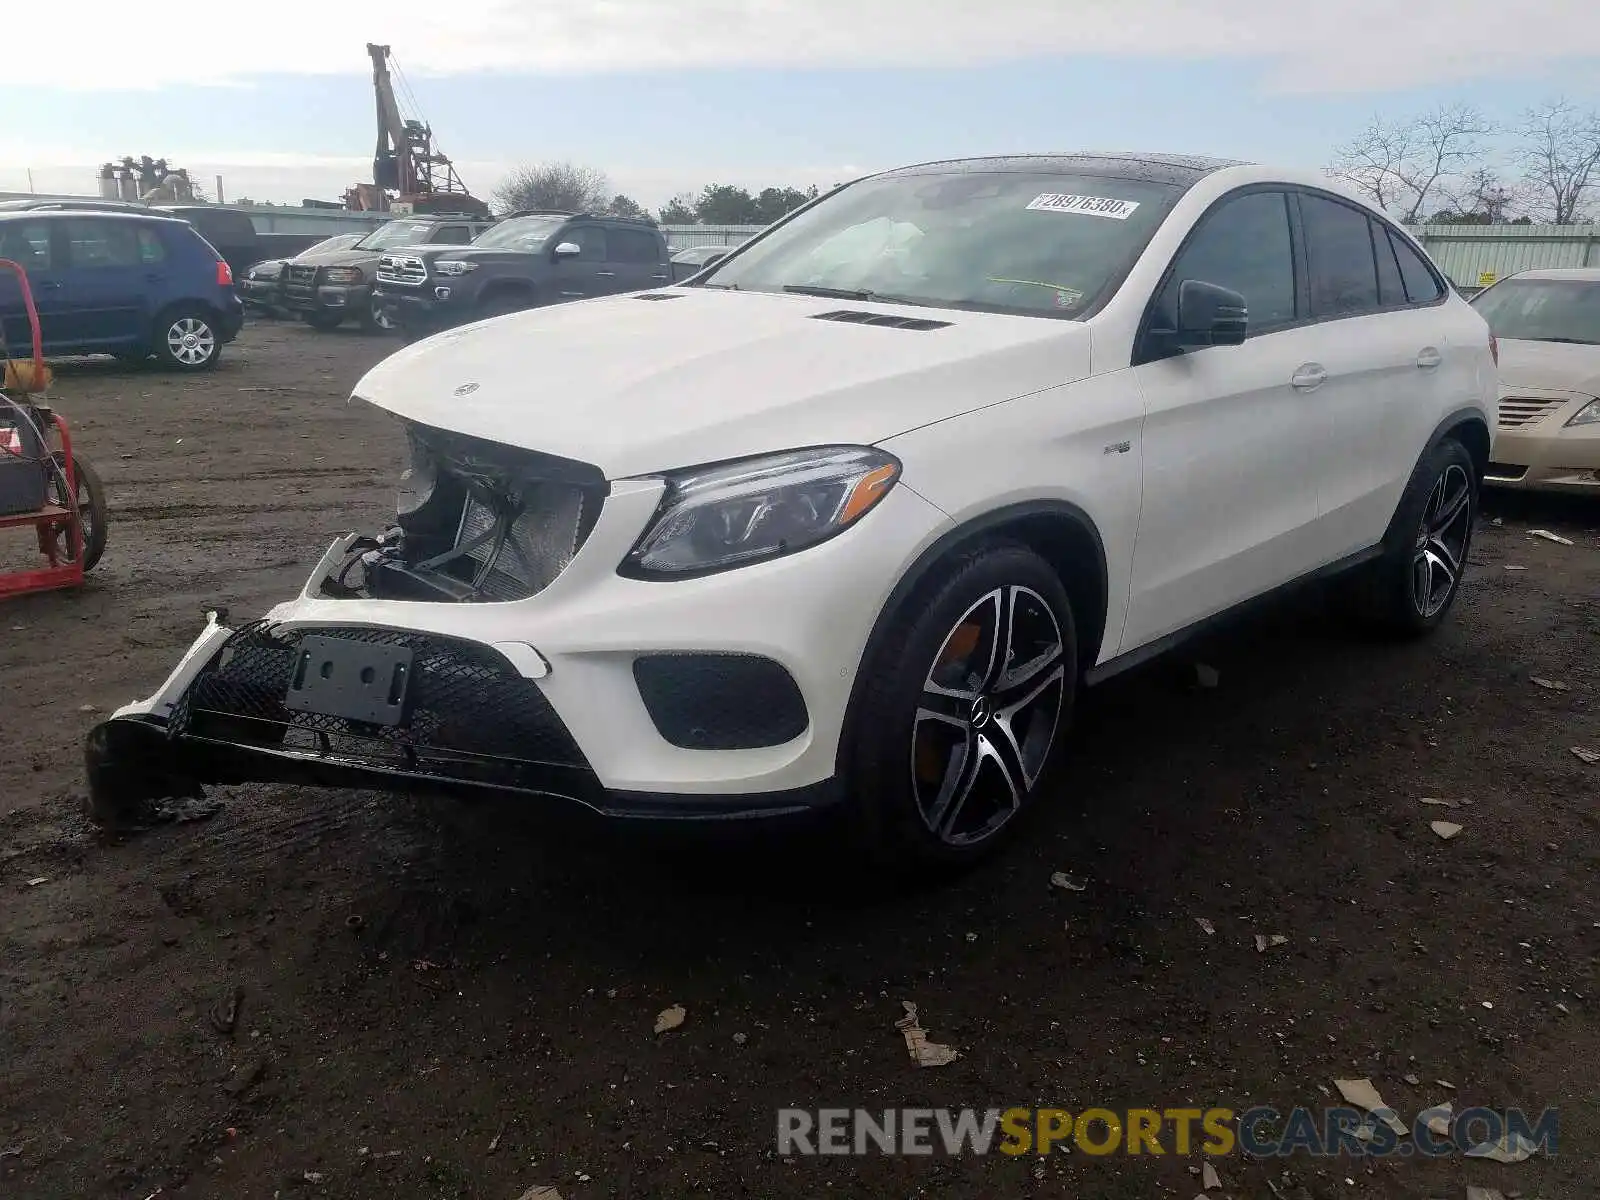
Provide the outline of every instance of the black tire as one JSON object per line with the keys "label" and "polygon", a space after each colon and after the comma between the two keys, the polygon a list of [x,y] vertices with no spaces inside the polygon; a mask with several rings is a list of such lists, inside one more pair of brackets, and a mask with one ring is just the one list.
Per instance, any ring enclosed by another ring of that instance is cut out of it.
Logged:
{"label": "black tire", "polygon": [[326,332],[334,330],[343,323],[344,317],[343,313],[317,309],[302,313],[302,318],[307,325],[320,332]]}
{"label": "black tire", "polygon": [[535,300],[531,294],[518,290],[505,289],[491,293],[480,301],[477,310],[477,316],[481,319],[504,315],[525,310],[534,306]]}
{"label": "black tire", "polygon": [[187,372],[196,372],[214,369],[221,358],[223,341],[217,327],[215,314],[203,306],[177,306],[164,311],[154,322],[152,340],[154,354],[169,368]]}
{"label": "black tire", "polygon": [[[74,454],[73,461],[78,503],[83,532],[84,571],[92,570],[103,555],[107,541],[107,511],[103,487],[97,472],[86,459]],[[52,472],[47,483],[47,495],[50,503],[66,507],[63,482],[61,477]],[[64,531],[56,534],[58,558],[68,563],[72,560],[71,539]],[[58,451],[52,454],[59,468],[65,469],[65,455]]]}
{"label": "black tire", "polygon": [[1477,468],[1469,451],[1458,440],[1446,439],[1434,446],[1416,465],[1399,502],[1379,558],[1363,567],[1347,582],[1345,600],[1350,613],[1373,632],[1387,637],[1416,638],[1429,634],[1442,623],[1457,599],[1478,514],[1479,484]]}
{"label": "black tire", "polygon": [[[1022,815],[1049,779],[1070,723],[1078,678],[1075,621],[1066,589],[1050,565],[1026,546],[1007,541],[989,541],[959,553],[909,599],[893,631],[870,660],[847,732],[846,780],[851,790],[848,812],[858,846],[874,864],[895,871],[919,872],[963,867],[994,850],[1019,826]],[[1031,674],[1007,678],[1006,659],[993,651],[996,629],[1007,633],[1012,655],[1029,649]],[[1018,702],[1033,689],[1033,701]]]}

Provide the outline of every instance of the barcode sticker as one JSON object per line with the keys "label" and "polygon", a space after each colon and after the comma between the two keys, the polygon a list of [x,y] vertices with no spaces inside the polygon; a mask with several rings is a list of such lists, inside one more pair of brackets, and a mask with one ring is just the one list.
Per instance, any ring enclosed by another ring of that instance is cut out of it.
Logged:
{"label": "barcode sticker", "polygon": [[1043,194],[1038,196],[1027,205],[1027,209],[1096,216],[1125,221],[1139,206],[1138,202],[1103,197],[1056,194]]}

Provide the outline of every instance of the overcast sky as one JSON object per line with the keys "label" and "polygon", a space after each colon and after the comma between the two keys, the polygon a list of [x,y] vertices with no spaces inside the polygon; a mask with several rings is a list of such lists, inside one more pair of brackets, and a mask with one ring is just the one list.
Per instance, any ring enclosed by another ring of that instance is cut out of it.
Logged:
{"label": "overcast sky", "polygon": [[7,45],[52,47],[49,53],[8,53],[0,83],[0,190],[58,191],[92,191],[96,164],[126,154],[164,156],[207,184],[221,172],[230,198],[330,198],[369,174],[374,128],[366,41],[391,43],[410,89],[400,97],[424,115],[474,191],[486,195],[511,165],[569,158],[607,171],[617,188],[650,205],[709,181],[827,186],[864,171],[931,157],[996,151],[1124,148],[1171,150],[1316,166],[1376,112],[1399,114],[1464,99],[1503,119],[1556,94],[1600,106],[1600,4],[1593,0],[1338,0],[633,0],[388,0],[374,7],[295,0],[206,6],[203,19],[170,19],[145,6],[87,0],[7,6]]}

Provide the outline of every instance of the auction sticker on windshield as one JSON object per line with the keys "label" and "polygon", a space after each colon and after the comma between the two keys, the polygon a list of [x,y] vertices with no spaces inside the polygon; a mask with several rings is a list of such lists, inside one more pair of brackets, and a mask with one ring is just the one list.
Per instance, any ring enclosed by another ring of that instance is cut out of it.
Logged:
{"label": "auction sticker on windshield", "polygon": [[1125,221],[1139,206],[1139,202],[1103,197],[1056,194],[1043,194],[1038,196],[1027,205],[1027,209],[1098,216]]}

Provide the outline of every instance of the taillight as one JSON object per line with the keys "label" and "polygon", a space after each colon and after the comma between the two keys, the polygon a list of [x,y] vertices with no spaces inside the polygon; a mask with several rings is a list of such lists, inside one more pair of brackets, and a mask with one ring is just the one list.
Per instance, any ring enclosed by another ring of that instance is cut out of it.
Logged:
{"label": "taillight", "polygon": [[234,278],[230,265],[225,261],[219,260],[217,264],[217,274],[216,281],[218,286],[233,286]]}
{"label": "taillight", "polygon": [[19,457],[23,457],[23,448],[19,431],[14,427],[2,427],[0,431],[0,449],[12,455]]}
{"label": "taillight", "polygon": [[1499,359],[1499,355],[1498,340],[1491,330],[1489,337],[1489,345],[1494,363],[1498,367]]}

